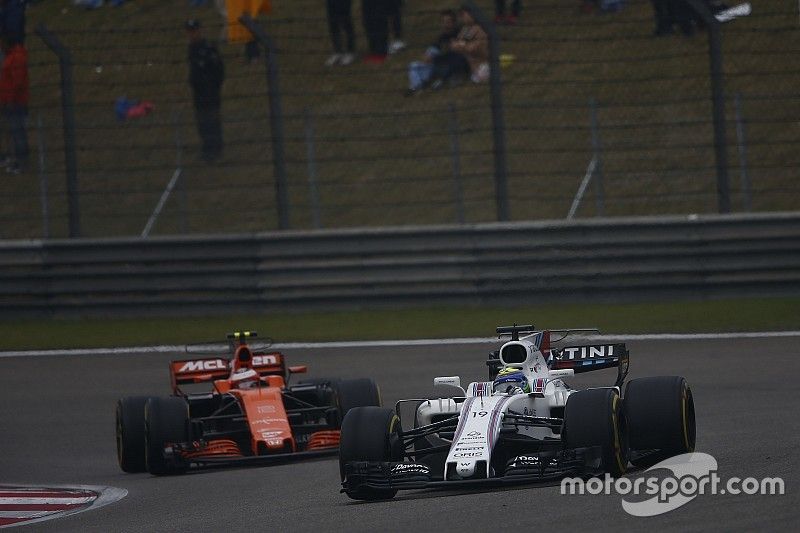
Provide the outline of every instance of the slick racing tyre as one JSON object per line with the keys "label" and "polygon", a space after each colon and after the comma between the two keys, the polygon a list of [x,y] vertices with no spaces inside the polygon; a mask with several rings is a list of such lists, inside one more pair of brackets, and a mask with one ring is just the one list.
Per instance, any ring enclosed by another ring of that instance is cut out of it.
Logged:
{"label": "slick racing tyre", "polygon": [[616,477],[623,475],[627,469],[628,453],[627,425],[622,406],[622,402],[616,390],[611,388],[581,390],[570,395],[565,408],[562,438],[565,442],[566,447],[570,449],[599,446],[601,450],[602,470]]}
{"label": "slick racing tyre", "polygon": [[161,475],[176,474],[185,472],[188,466],[177,457],[167,458],[164,451],[166,445],[174,443],[183,443],[189,440],[188,430],[189,422],[188,405],[184,399],[177,397],[168,397],[166,398],[150,398],[147,402],[145,408],[145,433],[146,437],[145,454],[147,470],[154,475]]}
{"label": "slick racing tyre", "polygon": [[629,440],[632,453],[631,462],[638,467],[649,466],[665,458],[695,451],[696,430],[694,404],[691,390],[683,377],[675,376],[637,378],[627,383],[623,403],[629,426]]}
{"label": "slick racing tyre", "polygon": [[145,405],[149,398],[145,396],[136,396],[134,397],[125,397],[118,400],[116,407],[116,443],[118,463],[123,472],[130,473],[146,472],[145,453]]}
{"label": "slick racing tyre", "polygon": [[363,378],[358,379],[353,379],[333,380],[331,384],[341,420],[343,421],[348,411],[355,407],[374,406],[381,406],[380,392],[373,379]]}
{"label": "slick racing tyre", "polygon": [[[393,409],[372,406],[354,407],[347,414],[342,424],[340,446],[340,472],[342,481],[345,481],[345,464],[354,461],[385,462],[403,462],[403,446],[399,436],[400,422]],[[373,500],[390,499],[396,495],[397,489],[376,489],[361,486],[347,489],[346,493],[350,498],[358,500]]]}

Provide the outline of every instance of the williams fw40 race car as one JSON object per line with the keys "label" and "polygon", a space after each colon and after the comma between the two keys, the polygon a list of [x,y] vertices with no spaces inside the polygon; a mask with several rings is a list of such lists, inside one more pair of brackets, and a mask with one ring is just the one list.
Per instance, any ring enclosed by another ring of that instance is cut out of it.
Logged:
{"label": "williams fw40 race car", "polygon": [[[225,465],[263,463],[338,453],[341,422],[348,411],[355,407],[380,406],[380,394],[376,385],[371,379],[324,379],[288,384],[291,374],[306,373],[306,366],[286,366],[283,353],[250,347],[248,340],[256,336],[256,332],[238,332],[228,335],[230,353],[225,356],[174,361],[169,364],[173,395],[168,397],[128,396],[119,400],[116,409],[116,438],[118,461],[122,470],[130,473],[147,471],[156,475],[183,473],[193,466]],[[196,384],[205,384],[203,392],[189,392],[182,390]]]}
{"label": "williams fw40 race car", "polygon": [[[344,493],[356,500],[391,499],[400,489],[449,488],[555,480],[568,476],[623,475],[630,464],[642,467],[671,456],[695,450],[695,414],[691,390],[683,377],[650,377],[631,380],[623,387],[629,368],[629,352],[624,344],[589,344],[570,342],[577,334],[595,330],[568,330],[534,331],[532,326],[497,327],[498,334],[512,337],[487,359],[490,381],[471,383],[464,391],[457,376],[434,378],[435,389],[448,392],[433,398],[400,400],[394,408],[368,407],[353,408],[343,420],[340,445],[340,469]],[[563,380],[579,373],[617,367],[617,380],[611,387],[573,390]],[[397,415],[408,411],[410,420],[403,420]]]}

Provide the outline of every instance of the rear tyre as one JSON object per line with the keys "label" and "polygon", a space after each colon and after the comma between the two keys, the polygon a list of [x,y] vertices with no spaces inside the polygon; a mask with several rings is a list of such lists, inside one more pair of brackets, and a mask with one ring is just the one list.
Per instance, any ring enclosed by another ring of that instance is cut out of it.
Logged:
{"label": "rear tyre", "polygon": [[[372,406],[351,408],[342,424],[340,447],[340,474],[343,482],[345,478],[345,464],[354,461],[387,462],[401,462],[404,456],[402,442],[399,436],[400,422],[393,409]],[[351,499],[372,501],[392,498],[397,494],[397,489],[378,489],[359,487],[345,492]]]}
{"label": "rear tyre", "polygon": [[347,413],[352,409],[356,407],[373,406],[381,406],[381,399],[379,389],[373,380],[368,378],[337,380],[331,381],[331,386],[334,392],[334,396],[339,413],[341,422],[343,421]]}
{"label": "rear tyre", "polygon": [[570,395],[565,408],[562,438],[569,449],[600,446],[603,471],[617,477],[623,475],[627,469],[628,455],[627,427],[620,397],[615,388],[581,390]]}
{"label": "rear tyre", "polygon": [[123,471],[129,473],[137,473],[146,471],[145,452],[145,405],[149,398],[145,396],[134,396],[119,399],[116,406],[116,441],[118,464]]}
{"label": "rear tyre", "polygon": [[623,403],[629,426],[631,450],[635,451],[632,463],[639,468],[649,466],[665,458],[695,451],[696,429],[694,404],[691,390],[683,376],[663,376],[634,379],[627,384]]}
{"label": "rear tyre", "polygon": [[154,475],[165,475],[183,473],[189,466],[175,457],[168,460],[164,453],[165,447],[170,444],[187,442],[189,438],[189,416],[188,405],[184,399],[177,397],[168,397],[166,398],[150,398],[147,402],[145,408],[146,432],[145,456],[147,470]]}

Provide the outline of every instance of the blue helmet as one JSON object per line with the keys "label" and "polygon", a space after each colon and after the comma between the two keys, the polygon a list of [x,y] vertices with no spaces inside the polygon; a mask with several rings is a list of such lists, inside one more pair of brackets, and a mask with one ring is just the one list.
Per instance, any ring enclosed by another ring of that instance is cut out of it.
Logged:
{"label": "blue helmet", "polygon": [[530,385],[524,373],[519,368],[511,367],[504,367],[498,374],[493,384],[493,391],[497,393],[531,393]]}

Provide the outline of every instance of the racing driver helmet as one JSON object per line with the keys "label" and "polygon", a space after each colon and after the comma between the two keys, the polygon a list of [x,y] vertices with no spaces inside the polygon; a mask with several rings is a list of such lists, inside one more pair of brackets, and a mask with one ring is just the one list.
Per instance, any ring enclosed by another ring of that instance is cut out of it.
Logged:
{"label": "racing driver helmet", "polygon": [[527,378],[520,368],[510,366],[501,369],[493,383],[493,392],[498,393],[510,394],[529,393],[531,390]]}

